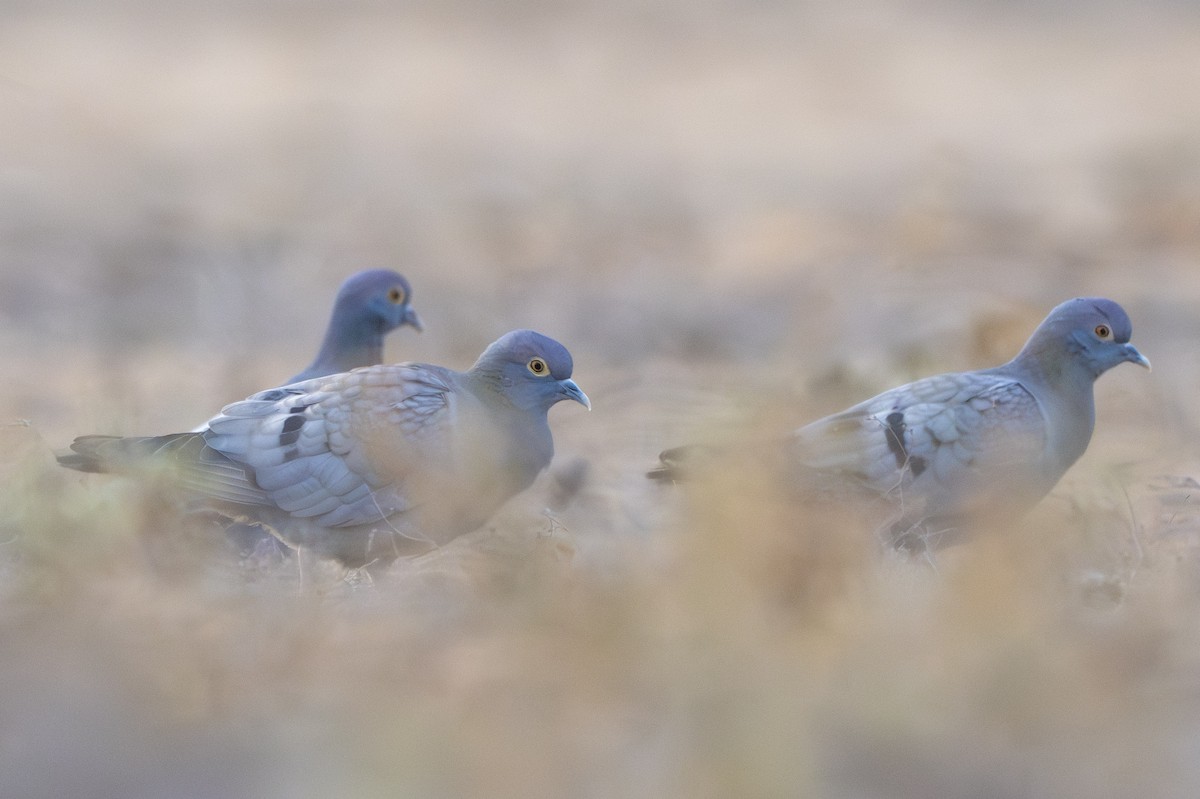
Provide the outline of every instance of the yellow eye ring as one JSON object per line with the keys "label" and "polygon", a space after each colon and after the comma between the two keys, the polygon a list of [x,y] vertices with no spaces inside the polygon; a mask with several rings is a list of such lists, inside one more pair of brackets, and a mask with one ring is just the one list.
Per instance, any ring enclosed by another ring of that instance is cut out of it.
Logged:
{"label": "yellow eye ring", "polygon": [[1104,324],[1100,324],[1094,328],[1094,332],[1097,337],[1103,340],[1111,338],[1112,333],[1110,327]]}
{"label": "yellow eye ring", "polygon": [[388,300],[392,303],[398,305],[403,303],[406,296],[404,290],[399,287],[393,287],[389,289],[387,296]]}
{"label": "yellow eye ring", "polygon": [[549,373],[549,368],[545,361],[539,357],[534,357],[528,362],[527,367],[531,373],[537,376],[542,376]]}

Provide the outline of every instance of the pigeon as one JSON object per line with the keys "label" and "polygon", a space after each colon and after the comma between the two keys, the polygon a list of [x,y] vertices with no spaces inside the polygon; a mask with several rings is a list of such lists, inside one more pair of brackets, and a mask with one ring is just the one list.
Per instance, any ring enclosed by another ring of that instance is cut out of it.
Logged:
{"label": "pigeon", "polygon": [[286,382],[294,383],[383,362],[383,337],[398,326],[409,325],[421,333],[424,327],[416,311],[411,306],[412,290],[407,280],[397,272],[383,269],[360,271],[347,279],[339,290],[321,347],[314,361],[305,369]]}
{"label": "pigeon", "polygon": [[390,563],[400,556],[426,550],[480,527],[507,500],[530,486],[551,460],[554,448],[547,413],[560,400],[575,400],[590,410],[590,400],[572,379],[573,361],[565,346],[532,330],[515,330],[499,338],[464,372],[421,363],[370,366],[268,390],[227,406],[200,431],[152,437],[82,436],[57,460],[65,467],[87,472],[135,473],[165,464],[178,487],[204,510],[213,510],[233,520],[264,525],[280,540],[304,553],[334,559],[349,568]]}
{"label": "pigeon", "polygon": [[[405,277],[394,271],[385,269],[363,270],[347,278],[339,289],[321,347],[315,359],[306,369],[287,380],[289,384],[372,365],[383,363],[384,336],[399,326],[408,325],[420,332],[424,330],[423,322],[411,305],[412,289]],[[230,542],[238,551],[248,556],[260,553],[265,556],[280,555],[285,552],[273,537],[259,526],[235,523],[227,531]],[[193,429],[197,432],[205,429],[202,425]]]}
{"label": "pigeon", "polygon": [[[1075,298],[1053,309],[1013,360],[997,368],[932,376],[888,391],[837,414],[815,421],[758,451],[800,496],[865,511],[883,538],[902,550],[927,551],[960,539],[974,522],[1027,510],[1044,497],[1087,448],[1094,429],[1094,380],[1112,367],[1127,361],[1150,369],[1150,362],[1130,342],[1132,327],[1128,315],[1116,302],[1101,298]],[[659,466],[647,474],[657,480],[682,480],[693,467],[716,464],[724,453],[711,448],[683,447],[662,452]]]}

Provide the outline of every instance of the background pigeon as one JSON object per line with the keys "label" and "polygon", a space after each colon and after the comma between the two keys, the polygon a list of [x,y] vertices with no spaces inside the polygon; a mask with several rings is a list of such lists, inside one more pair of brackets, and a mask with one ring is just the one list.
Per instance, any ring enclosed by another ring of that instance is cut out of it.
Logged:
{"label": "background pigeon", "polygon": [[412,291],[407,279],[392,270],[377,269],[358,272],[347,279],[340,287],[321,347],[314,361],[304,370],[286,381],[293,383],[383,362],[384,338],[387,333],[402,325],[410,325],[419,332],[425,329],[418,315],[411,305]]}

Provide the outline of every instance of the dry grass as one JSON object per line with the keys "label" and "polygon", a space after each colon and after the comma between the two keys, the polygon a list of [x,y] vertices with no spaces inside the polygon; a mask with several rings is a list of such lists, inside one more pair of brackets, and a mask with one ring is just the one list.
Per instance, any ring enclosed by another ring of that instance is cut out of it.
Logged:
{"label": "dry grass", "polygon": [[[646,796],[1192,796],[1200,789],[1200,513],[1200,361],[1200,190],[1200,18],[1187,3],[891,4],[587,3],[563,10],[544,5],[313,3],[168,8],[134,2],[0,8],[0,422],[0,796]],[[60,471],[49,454],[78,433],[156,433],[189,428],[220,406],[296,371],[315,348],[333,287],[365,265],[392,265],[409,274],[428,333],[394,335],[390,355],[464,366],[503,330],[528,325],[565,341],[596,411],[555,408],[556,470],[482,529],[373,583],[325,573],[319,592],[300,592],[293,564],[239,564],[210,525],[182,521],[154,489]],[[641,476],[659,449],[682,441],[786,429],[918,374],[993,364],[1009,356],[1050,306],[1077,294],[1105,294],[1124,303],[1155,373],[1119,368],[1098,383],[1098,429],[1087,455],[1030,517],[924,563],[884,554],[844,519],[817,517],[780,501],[750,469],[702,492],[653,486]]]}

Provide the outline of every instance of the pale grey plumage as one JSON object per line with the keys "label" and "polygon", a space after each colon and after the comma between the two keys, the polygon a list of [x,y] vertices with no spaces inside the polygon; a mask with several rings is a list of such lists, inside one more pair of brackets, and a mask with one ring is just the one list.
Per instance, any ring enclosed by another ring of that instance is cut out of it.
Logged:
{"label": "pale grey plumage", "polygon": [[389,562],[415,542],[438,544],[481,526],[502,503],[529,486],[554,455],[546,411],[557,402],[569,398],[590,407],[588,399],[570,378],[573,366],[569,352],[558,343],[532,331],[512,331],[489,347],[470,370],[462,372],[425,364],[374,366],[265,391],[226,407],[199,432],[151,438],[81,437],[59,460],[65,466],[86,471],[129,471],[148,461],[169,460],[182,487],[232,517],[262,523],[289,544],[356,566],[378,561]]}
{"label": "pale grey plumage", "polygon": [[[775,453],[805,496],[830,499],[869,511],[896,543],[909,547],[942,544],[973,522],[997,511],[1019,512],[1038,502],[1085,451],[1094,427],[1093,381],[1106,370],[1126,360],[1149,368],[1149,363],[1129,342],[1132,324],[1119,305],[1103,298],[1077,298],[1055,308],[1012,362],[983,371],[938,375],[895,388],[840,413],[812,423],[794,432]],[[658,480],[682,477],[687,447],[663,453],[662,465],[649,474]]]}

